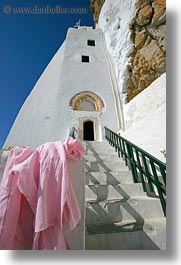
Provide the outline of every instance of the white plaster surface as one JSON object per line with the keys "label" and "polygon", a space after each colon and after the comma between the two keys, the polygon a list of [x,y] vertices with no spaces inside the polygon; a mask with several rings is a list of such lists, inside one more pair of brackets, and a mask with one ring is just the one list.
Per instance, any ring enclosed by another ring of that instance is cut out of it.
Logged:
{"label": "white plaster surface", "polygon": [[160,152],[166,149],[166,74],[162,74],[159,78],[155,80],[152,84],[143,91],[127,104],[124,107],[124,111],[125,125],[126,129],[125,132],[121,132],[122,136],[129,140],[159,159],[164,162],[166,162],[165,156]]}
{"label": "white plaster surface", "polygon": [[113,61],[116,75],[118,82],[120,94],[125,91],[125,80],[127,76],[127,66],[130,62],[129,61],[129,55],[132,51],[133,47],[133,43],[130,40],[130,34],[129,25],[134,17],[136,12],[135,9],[135,4],[138,0],[106,0],[101,10],[97,27],[102,29],[105,35],[106,44]]}
{"label": "white plaster surface", "polygon": [[0,182],[1,182],[3,175],[4,171],[7,161],[9,155],[9,151],[2,151],[4,152],[0,153]]}
{"label": "white plaster surface", "polygon": [[72,231],[67,232],[69,233],[66,233],[67,238],[70,245],[70,249],[73,250],[81,250],[85,249],[85,188],[84,165],[84,161],[78,161],[68,160],[68,168],[71,180],[78,203],[80,208],[81,214],[81,219],[79,225]]}

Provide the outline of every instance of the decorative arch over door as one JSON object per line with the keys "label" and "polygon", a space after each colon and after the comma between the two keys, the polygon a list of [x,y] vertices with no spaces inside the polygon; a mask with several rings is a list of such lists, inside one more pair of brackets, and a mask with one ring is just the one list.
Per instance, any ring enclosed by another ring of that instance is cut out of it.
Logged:
{"label": "decorative arch over door", "polygon": [[104,103],[102,99],[97,95],[94,93],[88,91],[84,91],[77,94],[72,98],[70,102],[70,106],[71,106],[73,110],[82,111],[93,111],[102,112],[102,110],[104,107]]}

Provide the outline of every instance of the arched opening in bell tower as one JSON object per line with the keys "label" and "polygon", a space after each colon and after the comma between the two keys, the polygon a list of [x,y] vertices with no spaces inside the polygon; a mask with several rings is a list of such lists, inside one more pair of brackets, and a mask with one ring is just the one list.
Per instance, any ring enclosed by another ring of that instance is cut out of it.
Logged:
{"label": "arched opening in bell tower", "polygon": [[88,120],[89,121],[85,121],[83,124],[83,140],[89,141],[93,141],[95,140],[94,133],[94,123],[92,121]]}

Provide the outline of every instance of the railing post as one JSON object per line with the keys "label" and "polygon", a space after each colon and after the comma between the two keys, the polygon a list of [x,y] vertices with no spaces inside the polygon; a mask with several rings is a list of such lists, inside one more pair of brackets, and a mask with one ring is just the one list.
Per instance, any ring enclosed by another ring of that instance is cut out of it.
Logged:
{"label": "railing post", "polygon": [[165,170],[167,169],[164,170],[162,166],[159,166],[162,176],[165,186],[166,184],[166,175]]}
{"label": "railing post", "polygon": [[142,169],[139,155],[138,151],[136,149],[136,155],[138,163],[138,168],[140,175],[141,180],[144,192],[146,192],[146,187],[145,183]]}
{"label": "railing post", "polygon": [[138,183],[137,172],[136,173],[136,168],[134,164],[134,157],[133,152],[131,147],[127,142],[126,145],[128,153],[128,159],[130,163],[130,167],[132,172],[133,177],[133,181],[136,183]]}
{"label": "railing post", "polygon": [[164,198],[163,195],[161,188],[161,185],[159,181],[157,173],[155,167],[152,160],[151,162],[150,160],[151,167],[155,178],[155,182],[157,189],[160,199],[164,213],[165,217],[166,215],[166,203]]}
{"label": "railing post", "polygon": [[125,141],[122,141],[123,145],[123,152],[124,156],[123,154],[124,157],[126,166],[128,166],[128,159],[125,146]]}
{"label": "railing post", "polygon": [[122,158],[123,156],[123,152],[122,145],[122,141],[119,135],[118,142],[119,140],[119,144],[121,155]]}
{"label": "railing post", "polygon": [[118,155],[119,159],[120,157],[120,151],[121,153],[120,148],[119,136],[117,136],[117,141]]}
{"label": "railing post", "polygon": [[150,175],[147,163],[144,155],[142,153],[142,157],[145,169],[145,173],[148,183],[150,190],[150,192],[154,192],[154,189],[152,183],[150,179]]}

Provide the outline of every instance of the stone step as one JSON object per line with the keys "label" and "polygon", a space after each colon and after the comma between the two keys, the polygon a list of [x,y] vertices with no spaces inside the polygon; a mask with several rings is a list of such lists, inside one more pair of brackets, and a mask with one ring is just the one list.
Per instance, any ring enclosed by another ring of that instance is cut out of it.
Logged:
{"label": "stone step", "polygon": [[101,184],[95,185],[86,185],[85,188],[85,198],[86,202],[95,201],[113,200],[116,199],[122,199],[126,200],[130,198],[131,197],[142,196],[146,196],[146,194],[143,190],[142,185],[141,183],[137,183],[135,184],[126,184],[106,185],[99,185]]}
{"label": "stone step", "polygon": [[87,144],[83,144],[87,154],[93,154],[91,155],[98,154],[96,155],[102,154],[106,154],[104,155],[110,154],[114,154],[114,155],[116,154],[115,150],[111,145],[106,142],[94,142]]}
{"label": "stone step", "polygon": [[99,154],[91,155],[93,154],[85,155],[84,157],[86,162],[105,162],[114,161],[118,161],[125,162],[120,158],[118,157],[117,153],[115,153],[110,155],[108,154]]}
{"label": "stone step", "polygon": [[97,145],[108,144],[108,142],[106,140],[102,141],[87,141],[83,140],[82,143],[84,145]]}
{"label": "stone step", "polygon": [[86,249],[89,250],[160,250],[166,250],[166,221],[165,217],[160,219],[148,219],[144,222],[125,222],[109,224],[95,225],[91,225],[87,227],[86,242]]}
{"label": "stone step", "polygon": [[159,218],[164,217],[161,205],[159,199],[155,198],[148,197],[139,197],[131,198],[127,200],[110,200],[98,202],[86,202],[86,224],[100,224],[111,223],[130,220],[133,221],[137,220],[142,221],[146,219]]}
{"label": "stone step", "polygon": [[111,148],[104,148],[98,149],[92,148],[86,149],[86,154],[89,155],[101,155],[99,154],[105,155],[110,154],[108,155],[113,155],[117,154],[114,149],[110,147]]}
{"label": "stone step", "polygon": [[85,162],[85,172],[100,172],[117,171],[129,171],[129,169],[125,164],[123,161],[113,161],[111,162]]}
{"label": "stone step", "polygon": [[103,185],[108,184],[115,185],[113,184],[129,183],[133,183],[132,175],[130,171],[110,171],[108,172],[101,173],[99,172],[86,172],[85,175],[85,183],[86,185],[93,184],[101,184]]}
{"label": "stone step", "polygon": [[107,146],[113,147],[106,141],[82,141],[83,146],[86,147],[96,147],[94,148],[98,147]]}

